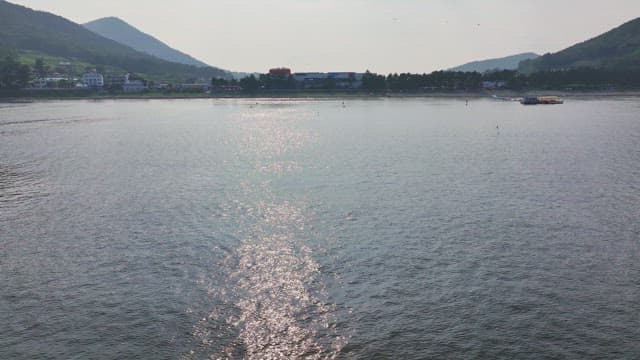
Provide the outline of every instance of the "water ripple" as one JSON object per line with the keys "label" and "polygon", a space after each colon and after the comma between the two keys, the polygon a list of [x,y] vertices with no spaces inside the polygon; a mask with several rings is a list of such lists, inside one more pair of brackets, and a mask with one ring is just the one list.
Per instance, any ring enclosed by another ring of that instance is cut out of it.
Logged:
{"label": "water ripple", "polygon": [[19,214],[13,214],[14,211],[26,211],[30,208],[29,204],[38,199],[45,197],[47,193],[42,180],[43,176],[26,164],[10,165],[4,165],[0,164],[0,210],[7,219],[11,219]]}

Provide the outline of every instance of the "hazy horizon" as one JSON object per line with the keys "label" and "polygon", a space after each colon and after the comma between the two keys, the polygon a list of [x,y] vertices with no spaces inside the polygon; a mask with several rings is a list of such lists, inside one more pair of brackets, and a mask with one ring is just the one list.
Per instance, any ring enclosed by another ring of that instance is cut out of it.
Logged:
{"label": "hazy horizon", "polygon": [[469,0],[420,2],[416,0],[406,0],[401,3],[379,0],[354,0],[347,2],[332,0],[268,0],[257,3],[246,0],[221,0],[214,3],[195,0],[164,1],[160,7],[155,0],[140,0],[135,2],[120,0],[88,4],[78,0],[14,0],[9,1],[38,10],[51,12],[79,23],[84,23],[104,17],[117,17],[175,48],[211,65],[234,71],[263,72],[271,67],[286,66],[295,71],[372,71],[381,73],[400,72],[420,73],[449,68],[469,62],[529,52],[541,54],[557,51],[600,34],[640,16],[640,2],[623,0],[606,3],[587,3],[576,1],[525,0],[516,5],[505,0],[491,0],[480,3]]}

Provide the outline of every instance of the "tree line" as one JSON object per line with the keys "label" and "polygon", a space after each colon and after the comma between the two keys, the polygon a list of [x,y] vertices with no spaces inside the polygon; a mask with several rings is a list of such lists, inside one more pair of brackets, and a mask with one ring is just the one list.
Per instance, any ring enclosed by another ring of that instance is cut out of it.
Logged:
{"label": "tree line", "polygon": [[477,91],[488,87],[519,91],[524,90],[594,90],[617,89],[624,90],[640,88],[640,71],[635,72],[603,69],[585,68],[577,68],[563,71],[547,71],[537,72],[527,75],[514,70],[499,70],[482,73],[471,72],[438,71],[428,74],[412,74],[408,73],[398,74],[380,75],[367,72],[363,79],[362,89],[373,92],[387,91],[396,92],[460,91]]}
{"label": "tree line", "polygon": [[[407,73],[383,75],[367,71],[363,76],[360,91],[373,93],[390,92],[445,92],[480,91],[487,88],[519,91],[532,90],[604,90],[612,89],[627,90],[640,88],[640,71],[634,72],[604,69],[584,68],[578,68],[562,71],[546,71],[524,74],[515,70],[496,70],[483,73],[473,72],[438,71],[427,74],[415,74]],[[292,78],[272,77],[264,73],[258,77],[252,75],[238,81],[213,78],[213,85],[226,85],[231,84],[240,85],[244,91],[249,93],[273,90],[295,90],[296,86]],[[321,90],[332,91],[336,89],[328,81]]]}
{"label": "tree line", "polygon": [[14,56],[8,55],[1,59],[0,60],[0,89],[21,89],[27,87],[31,79],[32,71],[31,67],[28,65],[19,63]]}

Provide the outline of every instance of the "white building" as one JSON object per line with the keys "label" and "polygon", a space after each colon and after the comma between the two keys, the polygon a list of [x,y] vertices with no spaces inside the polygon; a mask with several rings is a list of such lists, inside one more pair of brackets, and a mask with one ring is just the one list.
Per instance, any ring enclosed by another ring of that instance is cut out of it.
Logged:
{"label": "white building", "polygon": [[91,88],[102,88],[104,85],[104,80],[103,75],[102,75],[95,70],[92,71],[84,74],[82,78],[82,83],[83,81],[84,86]]}
{"label": "white building", "polygon": [[42,78],[38,78],[34,80],[33,79],[32,86],[34,88],[39,89],[54,88],[58,88],[59,83],[63,81],[68,82],[72,82],[76,79],[72,79],[64,77],[46,77]]}
{"label": "white building", "polygon": [[488,90],[497,89],[501,89],[506,87],[507,86],[507,82],[505,81],[483,81],[482,84],[483,88]]}
{"label": "white building", "polygon": [[125,83],[129,82],[129,80],[130,74],[127,73],[123,75],[110,74],[105,77],[105,85],[112,88],[115,87],[122,87]]}
{"label": "white building", "polygon": [[48,84],[45,78],[36,78],[32,83],[33,88],[42,89],[42,88],[46,88],[48,85]]}

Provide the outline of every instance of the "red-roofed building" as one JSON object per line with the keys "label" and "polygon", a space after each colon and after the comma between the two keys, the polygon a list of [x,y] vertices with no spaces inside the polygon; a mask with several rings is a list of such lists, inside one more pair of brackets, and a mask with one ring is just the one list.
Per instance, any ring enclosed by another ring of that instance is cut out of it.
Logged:
{"label": "red-roofed building", "polygon": [[291,74],[291,69],[287,68],[273,68],[269,70],[269,75],[274,76],[289,77]]}

